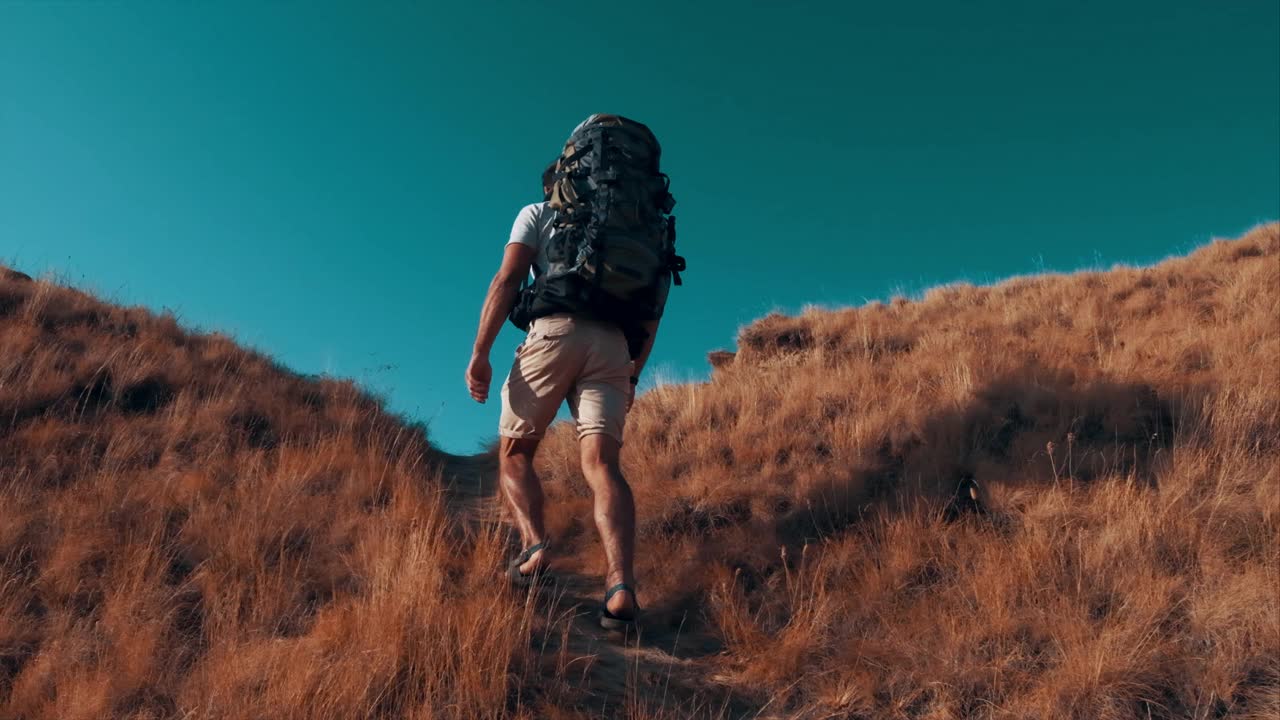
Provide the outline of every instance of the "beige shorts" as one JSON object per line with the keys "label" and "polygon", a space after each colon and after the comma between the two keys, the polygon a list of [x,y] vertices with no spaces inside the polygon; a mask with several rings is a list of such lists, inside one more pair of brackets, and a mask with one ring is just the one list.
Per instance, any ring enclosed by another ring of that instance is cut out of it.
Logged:
{"label": "beige shorts", "polygon": [[622,442],[633,366],[624,334],[613,324],[558,314],[535,319],[525,340],[517,349],[512,369],[501,390],[502,408],[499,430],[502,436],[513,438],[537,438],[542,436],[553,420],[562,402],[568,400],[579,438],[594,434],[604,434]]}

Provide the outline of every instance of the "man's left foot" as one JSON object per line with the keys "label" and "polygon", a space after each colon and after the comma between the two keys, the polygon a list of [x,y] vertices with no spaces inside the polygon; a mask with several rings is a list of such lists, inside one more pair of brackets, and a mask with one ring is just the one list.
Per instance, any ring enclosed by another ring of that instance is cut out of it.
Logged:
{"label": "man's left foot", "polygon": [[627,583],[619,583],[608,590],[605,596],[604,606],[601,613],[600,623],[605,629],[622,631],[636,626],[640,609],[636,598],[634,589]]}
{"label": "man's left foot", "polygon": [[507,576],[516,586],[527,586],[533,584],[551,581],[555,579],[549,573],[549,562],[544,559],[548,548],[548,543],[544,541],[536,544],[524,550],[508,567]]}

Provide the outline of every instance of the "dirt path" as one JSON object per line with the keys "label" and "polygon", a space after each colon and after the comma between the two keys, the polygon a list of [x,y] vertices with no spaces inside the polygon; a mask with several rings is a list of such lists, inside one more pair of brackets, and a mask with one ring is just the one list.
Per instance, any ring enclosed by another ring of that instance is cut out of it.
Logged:
{"label": "dirt path", "polygon": [[[584,691],[588,699],[584,708],[594,716],[610,718],[630,716],[740,718],[757,717],[760,712],[714,681],[711,657],[720,650],[718,640],[679,627],[674,629],[655,623],[627,636],[603,630],[597,622],[602,579],[557,571],[557,584],[536,591],[537,609],[545,627],[534,639],[535,648],[564,681]],[[450,507],[473,523],[502,521],[502,511],[496,483],[496,457],[490,453],[472,456],[448,456],[443,470]]]}

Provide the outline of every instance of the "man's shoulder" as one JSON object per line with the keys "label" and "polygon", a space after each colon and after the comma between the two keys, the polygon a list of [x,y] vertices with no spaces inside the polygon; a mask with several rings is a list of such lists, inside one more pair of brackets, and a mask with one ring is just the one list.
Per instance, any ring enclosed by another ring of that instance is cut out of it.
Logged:
{"label": "man's shoulder", "polygon": [[545,201],[528,204],[519,211],[519,215],[539,219],[550,213],[554,212],[550,207],[550,203]]}
{"label": "man's shoulder", "polygon": [[548,234],[555,211],[550,209],[549,203],[542,202],[525,205],[517,215],[508,244],[516,243],[538,248]]}
{"label": "man's shoulder", "polygon": [[520,210],[519,220],[542,235],[549,235],[552,231],[552,226],[556,216],[556,212],[551,206],[549,202],[537,202],[525,206]]}

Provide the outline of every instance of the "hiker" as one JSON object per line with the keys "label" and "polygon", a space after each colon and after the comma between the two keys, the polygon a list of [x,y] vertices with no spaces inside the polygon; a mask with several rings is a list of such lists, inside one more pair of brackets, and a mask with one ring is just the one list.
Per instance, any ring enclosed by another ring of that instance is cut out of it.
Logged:
{"label": "hiker", "polygon": [[471,396],[482,404],[488,397],[492,373],[488,355],[505,318],[527,331],[502,390],[499,449],[500,486],[525,548],[506,570],[511,582],[522,586],[554,580],[548,571],[554,549],[543,523],[543,493],[532,463],[538,444],[566,398],[576,425],[582,470],[594,497],[594,515],[607,560],[606,592],[599,622],[607,629],[624,630],[635,624],[639,611],[633,567],[635,524],[633,495],[618,465],[625,419],[656,334],[672,279],[679,285],[684,262],[674,251],[675,226],[667,177],[659,171],[660,145],[646,126],[616,115],[592,115],[573,131],[560,157],[542,173],[544,202],[524,206],[515,220],[500,267],[489,286],[466,379]]}

